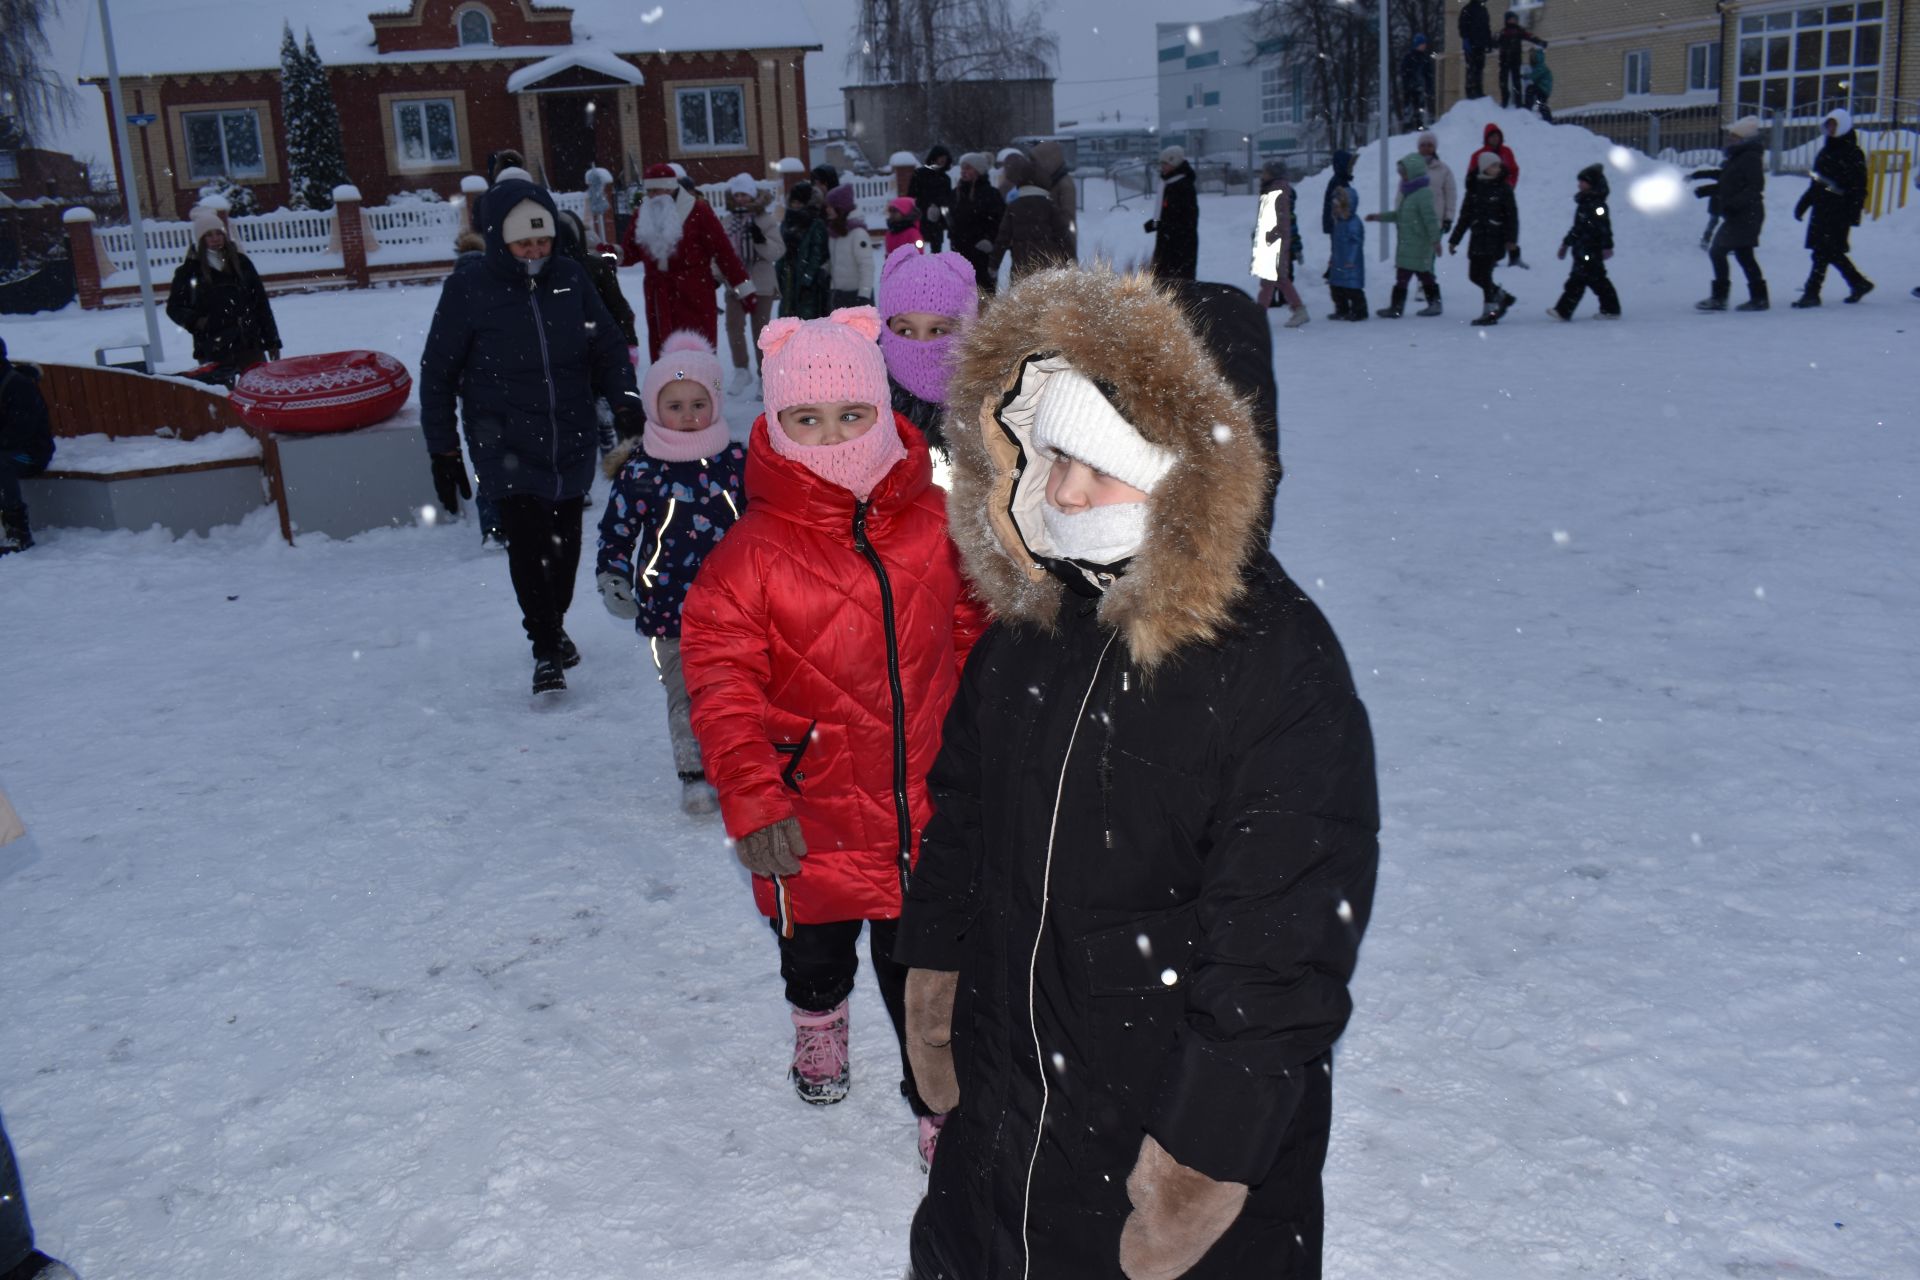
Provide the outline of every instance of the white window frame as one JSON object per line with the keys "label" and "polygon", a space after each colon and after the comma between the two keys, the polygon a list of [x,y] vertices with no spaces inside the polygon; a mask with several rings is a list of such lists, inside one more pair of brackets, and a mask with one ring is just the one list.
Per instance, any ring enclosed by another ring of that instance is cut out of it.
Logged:
{"label": "white window frame", "polygon": [[[459,164],[462,151],[460,132],[461,113],[455,100],[449,96],[399,99],[391,103],[391,112],[395,157],[395,162],[402,171],[443,169]],[[451,156],[437,157],[431,152],[432,136],[427,124],[427,109],[435,104],[446,108],[450,122],[453,149]],[[406,155],[402,117],[409,110],[419,111],[420,135],[428,148],[426,156],[420,159],[411,159]]]}
{"label": "white window frame", "polygon": [[[265,132],[261,127],[259,110],[252,108],[224,108],[218,109],[183,111],[181,118],[181,129],[186,148],[183,158],[189,182],[199,183],[221,178],[237,181],[257,181],[270,180],[272,166],[267,152]],[[261,162],[257,170],[242,172],[236,169],[227,153],[227,132],[226,119],[230,116],[245,116],[251,121]],[[222,152],[222,172],[199,172],[194,170],[194,156],[191,141],[191,130],[194,119],[209,117],[215,118]]]}
{"label": "white window frame", "polygon": [[[748,150],[751,139],[751,123],[749,117],[751,101],[745,85],[737,82],[692,86],[675,86],[673,93],[673,118],[679,153],[688,154],[715,153],[740,153]],[[719,92],[733,93],[739,100],[740,135],[738,142],[714,140],[712,97]],[[704,99],[709,142],[703,143],[689,141],[684,131],[681,100],[696,94]]]}
{"label": "white window frame", "polygon": [[1623,56],[1623,96],[1645,96],[1652,92],[1652,53],[1650,49],[1628,50]]}
{"label": "white window frame", "polygon": [[[1836,99],[1845,99],[1857,115],[1880,106],[1891,93],[1888,59],[1890,22],[1886,0],[1803,0],[1789,7],[1740,14],[1734,37],[1734,102],[1740,111],[1758,110],[1806,120],[1825,113]],[[1828,65],[1834,36],[1845,33],[1849,60],[1843,65]],[[1872,62],[1859,63],[1860,34],[1872,29],[1877,50]],[[1803,37],[1816,37],[1817,65],[1800,66]],[[1757,43],[1759,71],[1750,73],[1744,69],[1747,45]],[[1815,82],[1810,103],[1801,103],[1808,80]],[[1785,66],[1772,66],[1774,52],[1784,49]],[[1861,88],[1861,77],[1871,77],[1871,90]]]}
{"label": "white window frame", "polygon": [[1299,124],[1299,95],[1295,92],[1296,68],[1278,60],[1261,65],[1260,101],[1261,125]]}
{"label": "white window frame", "polygon": [[[1688,46],[1687,79],[1687,91],[1692,92],[1717,91],[1720,86],[1723,69],[1722,44],[1718,41],[1692,43]],[[1701,73],[1696,75],[1697,68]]]}
{"label": "white window frame", "polygon": [[[462,9],[456,13],[454,20],[459,47],[466,48],[494,45],[494,21],[490,12],[483,8],[475,6]],[[478,40],[467,39],[467,20],[473,17],[479,18],[485,26],[485,38]]]}

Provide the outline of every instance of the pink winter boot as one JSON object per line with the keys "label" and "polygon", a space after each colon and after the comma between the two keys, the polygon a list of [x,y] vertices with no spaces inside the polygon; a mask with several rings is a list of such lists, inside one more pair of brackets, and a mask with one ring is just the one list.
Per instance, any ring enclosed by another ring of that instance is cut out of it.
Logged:
{"label": "pink winter boot", "polygon": [[935,1155],[938,1141],[947,1118],[945,1114],[939,1115],[918,1117],[918,1148],[922,1173],[929,1171]]}
{"label": "pink winter boot", "polygon": [[795,1045],[789,1076],[799,1097],[812,1105],[829,1105],[843,1100],[850,1088],[849,1013],[847,1001],[843,1000],[830,1011],[812,1012],[791,1006],[791,1015],[795,1031]]}

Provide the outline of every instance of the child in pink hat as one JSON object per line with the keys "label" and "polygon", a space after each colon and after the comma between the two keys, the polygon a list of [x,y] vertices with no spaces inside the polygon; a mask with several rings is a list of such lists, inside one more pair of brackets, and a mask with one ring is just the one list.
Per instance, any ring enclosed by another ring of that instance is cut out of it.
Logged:
{"label": "child in pink hat", "polygon": [[[848,1008],[861,930],[897,1038],[904,1036],[904,972],[891,958],[902,893],[932,808],[926,780],[965,657],[985,620],[965,587],[925,440],[888,406],[889,384],[873,307],[840,309],[824,320],[776,319],[760,336],[765,409],[749,440],[746,484],[753,504],[704,565],[683,610],[683,653],[694,724],[737,858],[751,873],[755,901],[776,932],[795,1036],[789,1079],[802,1101],[818,1105],[841,1101],[850,1087]],[[923,1152],[931,1150],[938,1123],[917,1092],[902,1046],[902,1090],[919,1120]]]}
{"label": "child in pink hat", "polygon": [[979,290],[971,264],[956,254],[927,255],[905,247],[890,254],[882,267],[878,309],[885,327],[879,339],[888,372],[892,407],[918,427],[942,460],[948,451],[945,434],[946,389],[958,334],[978,313]]}
{"label": "child in pink hat", "polygon": [[640,387],[645,419],[643,432],[612,450],[602,464],[613,484],[600,526],[595,576],[604,605],[615,618],[632,621],[647,645],[666,695],[670,741],[681,788],[681,809],[690,816],[710,815],[719,808],[690,721],[690,702],[680,657],[683,606],[696,572],[744,510],[745,449],[731,440],[722,411],[722,367],[713,346],[697,333],[681,330],[668,337]]}
{"label": "child in pink hat", "polygon": [[888,257],[901,246],[912,246],[917,253],[923,246],[919,211],[915,202],[909,197],[900,197],[890,201],[886,208],[887,233],[884,240],[884,249]]}

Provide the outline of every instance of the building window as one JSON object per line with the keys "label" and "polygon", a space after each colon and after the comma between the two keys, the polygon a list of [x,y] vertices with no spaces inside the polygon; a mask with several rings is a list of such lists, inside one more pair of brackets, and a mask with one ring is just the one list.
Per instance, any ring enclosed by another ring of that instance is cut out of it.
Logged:
{"label": "building window", "polygon": [[1720,42],[1695,43],[1688,47],[1688,73],[1687,88],[1689,92],[1708,91],[1717,91],[1720,86],[1722,58]]}
{"label": "building window", "polygon": [[231,179],[260,179],[266,176],[267,170],[258,113],[251,109],[189,112],[183,115],[189,178],[194,182],[224,177]]}
{"label": "building window", "polygon": [[1764,111],[1815,120],[1834,107],[1849,106],[1856,115],[1875,115],[1880,111],[1881,57],[1885,31],[1884,0],[1816,5],[1740,17],[1736,104],[1739,114]]}
{"label": "building window", "polygon": [[1292,73],[1292,69],[1280,63],[1269,63],[1261,67],[1261,125],[1299,122],[1298,107],[1299,97],[1296,91],[1296,82],[1299,78]]}
{"label": "building window", "polygon": [[396,157],[402,169],[431,167],[458,164],[460,155],[453,100],[436,98],[403,100],[394,103],[392,108]]}
{"label": "building window", "polygon": [[743,151],[747,145],[745,99],[744,90],[736,85],[676,90],[676,100],[680,148],[684,151],[710,150],[725,151]]}
{"label": "building window", "polygon": [[484,10],[470,9],[458,15],[457,21],[459,42],[462,47],[471,46],[487,46],[493,43],[490,17]]}
{"label": "building window", "polygon": [[17,157],[15,152],[0,152],[0,182],[15,181],[19,176]]}
{"label": "building window", "polygon": [[1648,49],[1626,52],[1624,59],[1623,92],[1628,96],[1651,94],[1651,53]]}

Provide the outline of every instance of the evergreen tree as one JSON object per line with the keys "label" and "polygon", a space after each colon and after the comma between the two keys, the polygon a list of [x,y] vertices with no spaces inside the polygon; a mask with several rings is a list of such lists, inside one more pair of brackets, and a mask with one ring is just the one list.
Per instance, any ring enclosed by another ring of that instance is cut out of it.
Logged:
{"label": "evergreen tree", "polygon": [[308,32],[303,50],[296,42],[289,26],[283,25],[283,41],[281,50],[283,111],[286,132],[290,201],[291,207],[321,210],[333,207],[332,190],[346,181],[340,122],[325,69]]}
{"label": "evergreen tree", "polygon": [[[305,37],[304,58],[311,84],[310,117],[313,122],[312,148],[309,158],[309,197],[315,208],[332,208],[332,189],[349,181],[345,166],[343,138],[339,114],[325,67],[308,29]],[[315,201],[315,192],[324,203]]]}

